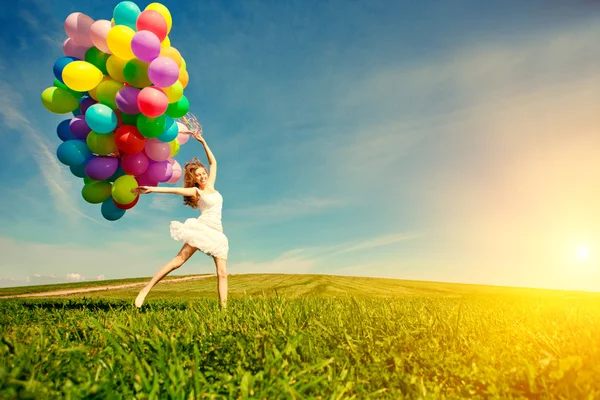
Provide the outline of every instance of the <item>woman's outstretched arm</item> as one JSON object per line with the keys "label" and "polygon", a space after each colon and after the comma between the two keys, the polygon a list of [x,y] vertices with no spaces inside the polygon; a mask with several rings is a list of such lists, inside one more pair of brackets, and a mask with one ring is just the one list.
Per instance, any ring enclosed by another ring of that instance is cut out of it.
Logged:
{"label": "woman's outstretched arm", "polygon": [[139,186],[139,187],[132,189],[132,192],[142,194],[154,193],[175,194],[183,196],[195,196],[197,192],[196,193],[196,188],[192,187],[188,188],[166,187],[143,186]]}

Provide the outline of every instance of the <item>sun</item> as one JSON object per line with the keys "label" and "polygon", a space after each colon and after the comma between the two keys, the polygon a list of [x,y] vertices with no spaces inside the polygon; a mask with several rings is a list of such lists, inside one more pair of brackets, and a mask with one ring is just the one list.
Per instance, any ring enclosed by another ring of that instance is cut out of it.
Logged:
{"label": "sun", "polygon": [[589,251],[587,247],[586,246],[582,246],[578,248],[577,255],[579,259],[584,260],[588,259],[589,255]]}

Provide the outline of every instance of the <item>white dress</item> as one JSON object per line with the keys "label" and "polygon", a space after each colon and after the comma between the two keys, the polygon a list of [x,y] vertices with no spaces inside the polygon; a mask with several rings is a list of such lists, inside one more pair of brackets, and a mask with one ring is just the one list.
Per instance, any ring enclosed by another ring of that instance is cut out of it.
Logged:
{"label": "white dress", "polygon": [[202,214],[197,218],[189,218],[183,223],[176,221],[172,221],[170,225],[170,234],[173,239],[184,242],[198,249],[208,255],[223,259],[227,259],[229,247],[227,238],[223,232],[222,223],[222,210],[223,198],[219,192],[203,194],[196,188],[199,195],[198,206]]}

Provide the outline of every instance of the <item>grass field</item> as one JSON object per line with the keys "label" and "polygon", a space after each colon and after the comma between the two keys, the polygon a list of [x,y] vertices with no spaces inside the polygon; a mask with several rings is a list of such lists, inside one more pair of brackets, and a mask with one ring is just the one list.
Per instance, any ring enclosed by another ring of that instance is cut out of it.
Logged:
{"label": "grass field", "polygon": [[137,288],[75,295],[58,298],[0,300],[0,398],[182,398],[255,398],[260,399],[307,398],[337,399],[356,398],[482,398],[589,399],[600,398],[600,294],[394,280],[305,275],[235,275],[230,277],[230,300],[226,314],[217,309],[216,278],[160,285],[147,297],[147,305],[141,312],[132,307]]}

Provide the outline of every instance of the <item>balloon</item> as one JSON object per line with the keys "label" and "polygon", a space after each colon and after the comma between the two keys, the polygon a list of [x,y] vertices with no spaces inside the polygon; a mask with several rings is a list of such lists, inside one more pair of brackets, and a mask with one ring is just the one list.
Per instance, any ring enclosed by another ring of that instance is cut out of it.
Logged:
{"label": "balloon", "polygon": [[137,99],[137,104],[140,111],[143,115],[154,118],[162,115],[167,109],[168,105],[168,99],[165,93],[160,88],[154,87],[145,87],[140,92]]}
{"label": "balloon", "polygon": [[150,9],[149,11],[148,9],[140,13],[136,22],[136,27],[138,32],[146,30],[151,32],[155,34],[159,40],[159,49],[160,47],[160,43],[164,40],[167,35],[168,31],[167,23],[165,19],[158,11]]}
{"label": "balloon", "polygon": [[176,102],[182,98],[183,94],[183,87],[180,81],[176,81],[172,86],[165,88],[163,88],[163,90],[167,96],[169,104]]}
{"label": "balloon", "polygon": [[109,48],[106,41],[109,32],[112,26],[110,21],[106,20],[97,20],[91,25],[90,30],[90,38],[94,46],[104,53],[108,54],[112,53]]}
{"label": "balloon", "polygon": [[136,88],[132,87],[122,87],[118,92],[116,96],[116,105],[123,113],[130,114],[138,114],[140,111],[137,104],[137,100],[140,90]]}
{"label": "balloon", "polygon": [[178,129],[177,125],[173,119],[169,117],[166,117],[166,126],[164,131],[161,135],[157,137],[157,139],[163,142],[170,142],[176,138],[178,134]]}
{"label": "balloon", "polygon": [[124,68],[127,62],[127,61],[120,58],[112,54],[107,60],[106,66],[108,73],[110,77],[117,81],[123,83],[127,81],[124,75]]}
{"label": "balloon", "polygon": [[92,156],[92,154],[85,142],[78,140],[69,140],[60,144],[57,149],[57,157],[61,163],[69,166],[73,166],[81,164],[88,161]]}
{"label": "balloon", "polygon": [[42,92],[41,98],[43,106],[50,112],[58,114],[63,114],[71,112],[78,108],[79,104],[78,100],[68,90],[53,86],[46,89]]}
{"label": "balloon", "polygon": [[142,114],[139,115],[136,125],[139,131],[144,137],[149,138],[155,138],[161,135],[164,130],[166,126],[166,116],[162,115],[156,118],[148,117]]}
{"label": "balloon", "polygon": [[189,82],[189,75],[186,69],[181,68],[179,71],[179,80],[184,88],[186,88]]}
{"label": "balloon", "polygon": [[167,26],[167,33],[169,33],[172,27],[172,18],[170,13],[167,7],[160,3],[156,2],[150,4],[144,9],[147,10],[154,10],[158,12],[162,15],[166,22]]}
{"label": "balloon", "polygon": [[98,133],[108,133],[112,131],[116,128],[117,124],[117,117],[115,113],[112,109],[105,105],[101,104],[95,104],[88,108],[85,116],[85,120],[90,128]]}
{"label": "balloon", "polygon": [[156,180],[150,179],[149,175],[147,170],[145,173],[135,178],[138,183],[139,186],[158,186],[159,182]]}
{"label": "balloon", "polygon": [[70,127],[71,119],[65,119],[58,124],[57,129],[57,134],[58,136],[63,142],[69,140],[73,140],[77,138],[73,136],[73,135],[70,129]]}
{"label": "balloon", "polygon": [[64,22],[64,28],[66,33],[73,41],[82,46],[91,47],[93,43],[90,38],[90,28],[94,22],[92,18],[80,12],[74,12],[69,15]]}
{"label": "balloon", "polygon": [[85,169],[87,176],[95,180],[105,180],[111,177],[116,171],[119,165],[119,161],[116,157],[99,156],[95,156],[88,161]]}
{"label": "balloon", "polygon": [[140,195],[138,194],[133,202],[126,204],[122,204],[118,203],[113,199],[114,202],[116,207],[123,210],[131,209],[132,208],[137,204],[140,197]]}
{"label": "balloon", "polygon": [[[83,93],[75,91],[69,88],[63,83],[58,80],[59,79],[54,79],[54,86],[68,91],[71,94],[77,99],[80,99],[83,95]],[[74,113],[78,111],[76,110],[72,111],[74,112]]]}
{"label": "balloon", "polygon": [[123,73],[124,77],[128,83],[132,86],[140,89],[151,85],[152,83],[148,77],[148,71],[149,63],[144,62],[137,59],[132,59],[126,63],[123,69]]}
{"label": "balloon", "polygon": [[115,133],[115,141],[118,149],[126,153],[130,154],[134,154],[140,152],[144,149],[146,141],[145,137],[140,134],[138,130],[135,126],[123,125],[117,129]]}
{"label": "balloon", "polygon": [[[88,94],[93,100],[98,101],[97,94],[97,90],[98,86],[97,86],[92,89],[88,90]],[[103,76],[102,80],[100,83],[111,80],[113,79],[109,76]]]}
{"label": "balloon", "polygon": [[191,135],[189,134],[183,133],[179,133],[177,137],[177,139],[181,146],[188,142],[189,139]]}
{"label": "balloon", "polygon": [[75,58],[79,60],[83,60],[87,51],[89,48],[89,46],[85,46],[78,44],[70,38],[67,38],[63,43],[63,53],[67,56]]}
{"label": "balloon", "polygon": [[134,177],[130,175],[123,175],[115,180],[112,189],[112,195],[114,200],[119,203],[124,204],[128,204],[135,200],[136,194],[131,192],[132,189],[138,187],[138,183]]}
{"label": "balloon", "polygon": [[[122,112],[121,115],[122,120],[123,124],[128,125],[136,126],[137,124],[138,116],[141,114],[129,114]],[[136,106],[137,104],[137,98],[136,100]]]}
{"label": "balloon", "polygon": [[172,164],[171,162],[172,168],[172,174],[171,178],[166,183],[173,184],[177,183],[180,179],[182,175],[182,170],[181,166],[177,161],[173,160]]}
{"label": "balloon", "polygon": [[157,58],[160,54],[161,50],[160,41],[156,35],[152,32],[144,30],[135,33],[132,39],[131,46],[133,52],[138,59],[145,62],[150,62]]}
{"label": "balloon", "polygon": [[169,36],[167,35],[163,41],[161,43],[161,48],[169,47],[171,44]]}
{"label": "balloon", "polygon": [[185,69],[187,68],[187,64],[184,58],[182,56],[181,64],[181,68]]}
{"label": "balloon", "polygon": [[88,62],[78,60],[80,61],[74,61],[66,65],[62,73],[62,77],[64,82],[70,89],[82,92],[95,88],[102,80],[104,75],[98,68]]}
{"label": "balloon", "polygon": [[127,210],[117,207],[113,199],[109,198],[102,203],[101,208],[101,213],[104,218],[109,221],[114,221],[118,220],[123,217]]}
{"label": "balloon", "polygon": [[92,131],[87,135],[86,142],[89,148],[92,152],[102,156],[106,156],[113,153],[117,152],[117,146],[114,133],[104,134],[99,134],[93,131]]}
{"label": "balloon", "polygon": [[178,70],[182,65],[182,57],[179,51],[175,48],[171,46],[167,46],[167,47],[162,48],[160,52],[160,56],[169,58],[176,62]]}
{"label": "balloon", "polygon": [[172,166],[165,158],[165,160],[158,162],[153,163],[149,165],[147,171],[147,175],[151,180],[161,182],[165,182],[169,180],[172,176]]}
{"label": "balloon", "polygon": [[107,44],[111,52],[118,57],[124,60],[129,60],[135,57],[131,49],[131,41],[135,33],[133,29],[127,26],[121,25],[115,25],[110,30],[107,36]]}
{"label": "balloon", "polygon": [[53,71],[56,78],[62,83],[64,83],[62,79],[62,72],[65,67],[65,66],[74,61],[80,60],[78,58],[65,56],[60,58],[56,60],[54,65],[53,67]]}
{"label": "balloon", "polygon": [[130,1],[122,1],[113,9],[113,18],[116,25],[123,25],[128,27],[134,30],[136,29],[136,21],[141,11],[139,7],[134,3]]}
{"label": "balloon", "polygon": [[174,85],[177,81],[180,74],[180,70],[175,61],[168,57],[162,57],[162,56],[153,60],[148,67],[148,76],[151,82],[157,87],[164,88]]}
{"label": "balloon", "polygon": [[184,116],[189,110],[190,105],[187,98],[184,94],[180,100],[174,103],[170,104],[165,112],[166,115],[175,118],[180,118]]}
{"label": "balloon", "polygon": [[117,109],[116,98],[117,94],[123,87],[124,89],[124,84],[119,82],[112,79],[108,79],[99,84],[96,90],[96,95],[98,102],[107,106],[113,109]]}
{"label": "balloon", "polygon": [[113,182],[120,177],[127,174],[125,172],[120,165],[117,169],[117,170],[109,179],[108,177],[108,181]]}
{"label": "balloon", "polygon": [[87,51],[85,55],[85,61],[93,65],[101,71],[103,75],[107,75],[108,73],[106,66],[107,61],[110,55],[102,51],[95,47],[90,47]]}
{"label": "balloon", "polygon": [[173,157],[179,153],[180,149],[180,143],[176,140],[178,139],[175,139],[169,142],[169,143],[171,151],[170,153],[170,157]]}
{"label": "balloon", "polygon": [[78,116],[71,119],[69,124],[72,135],[76,138],[80,140],[86,140],[87,137],[91,130],[91,129],[87,124],[84,116]]}
{"label": "balloon", "polygon": [[82,178],[86,178],[87,176],[85,170],[86,164],[85,162],[83,163],[78,165],[70,166],[69,168],[72,174],[77,177]]}
{"label": "balloon", "polygon": [[86,183],[82,189],[82,198],[89,203],[96,204],[101,203],[106,200],[110,198],[112,185],[106,181],[100,181],[92,180],[88,183]]}
{"label": "balloon", "polygon": [[149,165],[149,161],[146,155],[142,152],[138,152],[134,154],[129,154],[123,155],[122,160],[122,167],[125,172],[130,175],[138,176],[144,173],[147,169]]}
{"label": "balloon", "polygon": [[171,148],[169,143],[162,142],[155,138],[151,138],[146,141],[145,149],[144,150],[148,158],[156,162],[160,162],[168,159],[171,152]]}
{"label": "balloon", "polygon": [[80,102],[80,110],[83,116],[86,112],[89,107],[97,103],[96,100],[95,100],[90,97],[84,97]]}

